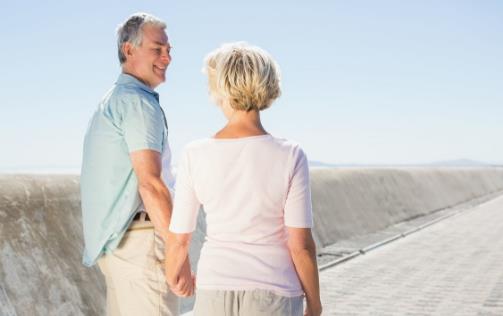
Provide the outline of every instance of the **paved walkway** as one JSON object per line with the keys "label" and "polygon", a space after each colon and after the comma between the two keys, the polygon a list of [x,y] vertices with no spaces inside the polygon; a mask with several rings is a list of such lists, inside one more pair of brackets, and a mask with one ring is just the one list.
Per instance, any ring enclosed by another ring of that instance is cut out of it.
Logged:
{"label": "paved walkway", "polygon": [[324,305],[324,315],[374,315],[378,316],[397,315],[431,315],[454,316],[458,315],[503,316],[503,196],[493,200],[432,225],[418,232],[337,266],[322,271],[320,275],[321,281],[322,301]]}

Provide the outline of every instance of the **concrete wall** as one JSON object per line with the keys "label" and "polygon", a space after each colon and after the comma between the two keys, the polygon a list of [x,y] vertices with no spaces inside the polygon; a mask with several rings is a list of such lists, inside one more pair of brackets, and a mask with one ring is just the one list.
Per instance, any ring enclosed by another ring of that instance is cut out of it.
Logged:
{"label": "concrete wall", "polygon": [[81,255],[83,242],[80,211],[80,202],[77,176],[38,176],[0,176],[0,315],[103,315],[104,297],[105,287],[101,276],[96,269],[87,269],[81,265]]}
{"label": "concrete wall", "polygon": [[503,168],[419,168],[397,169],[351,169],[311,169],[311,181],[315,228],[315,235],[319,247],[327,246],[337,241],[360,235],[378,231],[390,225],[462,203],[471,199],[503,189]]}
{"label": "concrete wall", "polygon": [[[97,268],[89,269],[81,266],[82,238],[78,188],[78,176],[50,175],[2,175],[0,179],[0,315],[102,315],[105,301],[105,291],[103,279]],[[338,240],[379,230],[389,225],[457,204],[479,196],[503,189],[503,169],[488,168],[472,169],[315,169],[311,170],[313,203],[315,216],[315,236],[321,246],[326,246]],[[191,251],[191,259],[197,261],[204,234],[204,219],[200,216],[198,229]],[[184,301],[183,310],[190,308],[191,301]]]}

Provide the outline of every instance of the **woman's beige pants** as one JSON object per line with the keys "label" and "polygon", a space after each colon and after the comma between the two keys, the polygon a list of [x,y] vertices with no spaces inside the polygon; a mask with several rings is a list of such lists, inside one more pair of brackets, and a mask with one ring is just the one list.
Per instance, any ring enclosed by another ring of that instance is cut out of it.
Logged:
{"label": "woman's beige pants", "polygon": [[194,316],[289,316],[303,316],[303,296],[293,297],[288,297],[280,296],[270,291],[264,290],[231,291],[219,290],[206,290],[198,289],[196,292],[196,300],[194,310]]}

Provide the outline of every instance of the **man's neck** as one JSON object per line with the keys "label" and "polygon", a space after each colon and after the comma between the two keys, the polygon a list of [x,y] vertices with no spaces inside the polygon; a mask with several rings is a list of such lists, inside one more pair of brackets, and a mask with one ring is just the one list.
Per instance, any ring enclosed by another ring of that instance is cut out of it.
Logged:
{"label": "man's neck", "polygon": [[154,87],[152,87],[146,82],[145,81],[135,74],[135,72],[130,69],[130,68],[125,65],[123,65],[122,68],[122,73],[129,75],[133,77],[144,84],[145,85],[153,90],[154,90]]}

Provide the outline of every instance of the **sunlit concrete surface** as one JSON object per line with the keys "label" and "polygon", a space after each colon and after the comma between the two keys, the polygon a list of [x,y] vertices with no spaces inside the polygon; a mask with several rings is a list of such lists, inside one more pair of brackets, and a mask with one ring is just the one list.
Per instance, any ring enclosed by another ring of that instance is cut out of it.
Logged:
{"label": "sunlit concrete surface", "polygon": [[448,218],[413,234],[321,272],[321,293],[326,315],[373,315],[377,316],[394,315],[431,315],[448,316],[463,315],[495,316],[503,314],[503,196],[497,198]]}
{"label": "sunlit concrete surface", "polygon": [[[96,267],[86,269],[81,263],[83,245],[79,189],[79,177],[75,175],[0,175],[0,316],[23,315],[103,315],[105,302],[105,288],[102,275]],[[353,249],[373,243],[405,226],[409,228],[431,216],[437,216],[461,204],[474,203],[503,189],[503,168],[445,168],[359,169],[355,168],[339,169],[315,169],[311,173],[314,219],[314,233],[321,255],[320,262],[330,260],[344,253],[344,249]],[[204,216],[200,216],[190,252],[191,261],[195,270],[205,233]],[[183,299],[181,311],[186,312],[192,308],[193,299]],[[325,282],[325,274],[324,270],[321,281]]]}

